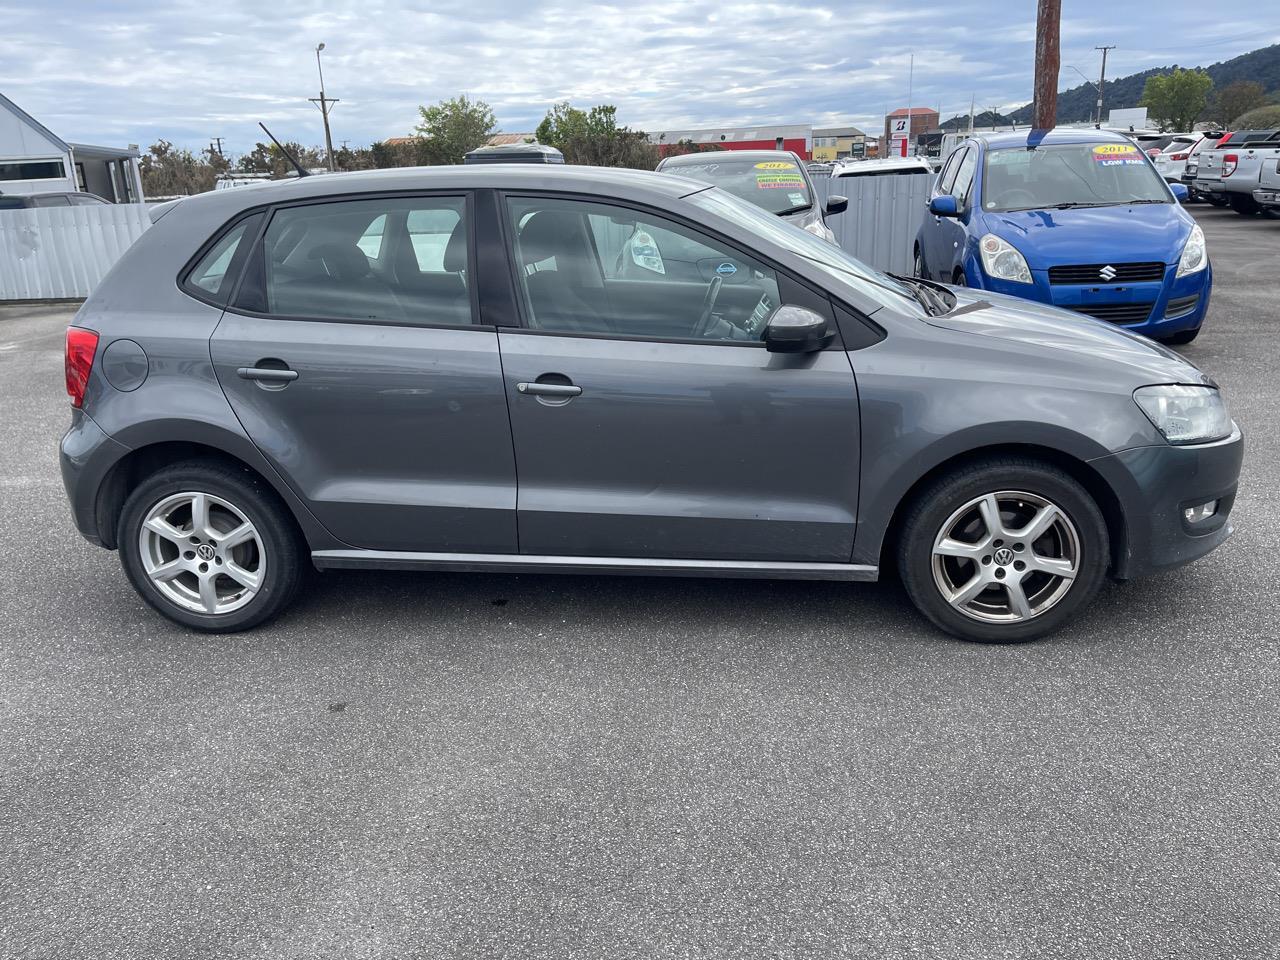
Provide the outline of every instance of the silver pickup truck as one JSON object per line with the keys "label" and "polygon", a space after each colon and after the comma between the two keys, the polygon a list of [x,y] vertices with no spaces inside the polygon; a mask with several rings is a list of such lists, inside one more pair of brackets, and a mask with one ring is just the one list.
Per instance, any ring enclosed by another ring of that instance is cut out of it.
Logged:
{"label": "silver pickup truck", "polygon": [[1280,210],[1280,159],[1265,163],[1260,175],[1259,186],[1253,192],[1253,198],[1262,207],[1274,210]]}
{"label": "silver pickup truck", "polygon": [[1230,206],[1240,214],[1251,215],[1259,212],[1260,206],[1252,194],[1259,187],[1261,174],[1265,166],[1274,169],[1274,163],[1280,159],[1280,129],[1236,131],[1213,149],[1201,152],[1193,184],[1196,191],[1211,197],[1225,197]]}

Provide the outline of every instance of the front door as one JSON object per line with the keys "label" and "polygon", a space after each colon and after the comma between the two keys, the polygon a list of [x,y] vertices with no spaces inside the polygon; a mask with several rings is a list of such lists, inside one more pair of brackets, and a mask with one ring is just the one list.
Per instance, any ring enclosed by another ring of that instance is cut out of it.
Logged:
{"label": "front door", "polygon": [[848,563],[852,549],[858,489],[859,421],[855,382],[847,355],[839,348],[806,355],[769,354],[760,341],[765,319],[779,303],[800,300],[829,311],[825,298],[723,242],[646,212],[582,201],[512,196],[506,202],[525,328],[499,330],[519,481],[518,523],[521,552],[533,555]]}
{"label": "front door", "polygon": [[330,532],[353,547],[409,551],[516,553],[515,472],[496,331],[474,324],[473,270],[469,270],[468,199],[460,196],[416,196],[297,204],[276,210],[250,259],[237,301],[224,315],[210,343],[217,377],[248,434]]}

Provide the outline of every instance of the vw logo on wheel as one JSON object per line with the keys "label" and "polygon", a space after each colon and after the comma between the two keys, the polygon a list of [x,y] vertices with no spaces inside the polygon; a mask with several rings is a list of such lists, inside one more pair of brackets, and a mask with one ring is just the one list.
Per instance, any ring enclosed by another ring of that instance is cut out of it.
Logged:
{"label": "vw logo on wheel", "polygon": [[206,543],[201,543],[196,549],[196,553],[199,558],[204,561],[209,561],[215,558],[215,549],[210,545]]}
{"label": "vw logo on wheel", "polygon": [[1112,265],[1105,265],[1099,272],[1099,276],[1104,280],[1109,282],[1117,276],[1118,272]]}
{"label": "vw logo on wheel", "polygon": [[1006,566],[1014,562],[1014,553],[1009,547],[1002,547],[997,550],[994,555],[995,563],[1001,566]]}

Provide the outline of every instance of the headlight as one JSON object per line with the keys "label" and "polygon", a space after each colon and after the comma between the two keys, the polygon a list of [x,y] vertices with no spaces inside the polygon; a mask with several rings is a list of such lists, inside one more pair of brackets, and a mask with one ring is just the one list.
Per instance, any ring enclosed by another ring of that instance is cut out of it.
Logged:
{"label": "headlight", "polygon": [[1134,399],[1147,417],[1171,444],[1184,444],[1206,442],[1225,438],[1232,433],[1232,422],[1219,390],[1204,386],[1172,385],[1143,386],[1134,392]]}
{"label": "headlight", "polygon": [[1206,242],[1203,231],[1199,225],[1195,225],[1183,249],[1176,274],[1177,277],[1191,274],[1205,268],[1208,262]]}
{"label": "headlight", "polygon": [[1026,260],[1018,250],[1001,238],[993,234],[985,234],[979,243],[983,266],[987,275],[993,278],[1028,284],[1033,282]]}

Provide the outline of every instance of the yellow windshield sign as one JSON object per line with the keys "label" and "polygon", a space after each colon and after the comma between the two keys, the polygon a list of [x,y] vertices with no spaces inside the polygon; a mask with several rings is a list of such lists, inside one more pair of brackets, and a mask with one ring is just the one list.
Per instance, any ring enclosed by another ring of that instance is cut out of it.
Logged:
{"label": "yellow windshield sign", "polygon": [[772,161],[768,162],[762,162],[755,164],[755,169],[766,170],[788,170],[795,169],[795,164],[787,162],[777,161]]}
{"label": "yellow windshield sign", "polygon": [[1093,153],[1102,156],[1113,156],[1137,153],[1137,148],[1131,144],[1101,144],[1093,147]]}

